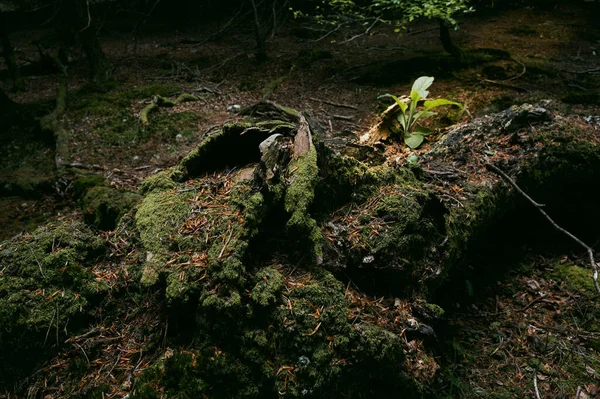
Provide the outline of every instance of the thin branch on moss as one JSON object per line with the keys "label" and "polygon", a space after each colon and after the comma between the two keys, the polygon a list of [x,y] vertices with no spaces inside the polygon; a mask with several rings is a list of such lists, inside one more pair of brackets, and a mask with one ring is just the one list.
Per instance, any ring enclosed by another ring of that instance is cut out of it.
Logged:
{"label": "thin branch on moss", "polygon": [[561,227],[542,209],[543,205],[536,202],[521,189],[518,186],[509,176],[496,166],[488,163],[486,167],[500,176],[508,182],[525,198],[538,209],[538,210],[550,223],[555,229],[566,235],[585,249],[589,257],[590,265],[593,272],[593,279],[596,290],[600,295],[600,286],[598,282],[599,268],[597,263],[595,262],[594,255],[592,248],[571,233]]}

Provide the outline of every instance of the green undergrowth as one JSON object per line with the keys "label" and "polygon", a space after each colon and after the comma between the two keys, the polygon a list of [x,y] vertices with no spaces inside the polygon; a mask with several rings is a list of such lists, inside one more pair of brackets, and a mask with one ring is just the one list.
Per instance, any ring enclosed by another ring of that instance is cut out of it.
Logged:
{"label": "green undergrowth", "polygon": [[175,85],[154,84],[121,90],[113,85],[106,87],[86,87],[73,95],[73,99],[67,110],[68,117],[74,120],[88,119],[92,121],[95,134],[106,146],[121,146],[145,142],[151,139],[158,139],[162,141],[172,141],[179,133],[184,137],[192,137],[198,122],[202,116],[192,112],[185,112],[173,114],[161,113],[154,115],[150,124],[145,127],[140,124],[137,116],[132,114],[131,108],[134,103],[151,99],[156,95],[171,97],[181,93],[181,88]]}
{"label": "green undergrowth", "polygon": [[32,233],[3,243],[0,247],[0,338],[0,385],[26,377],[39,363],[57,351],[69,335],[73,334],[94,311],[94,304],[106,290],[106,286],[98,282],[90,270],[95,261],[104,252],[104,241],[92,233],[85,225],[78,223],[48,224]]}

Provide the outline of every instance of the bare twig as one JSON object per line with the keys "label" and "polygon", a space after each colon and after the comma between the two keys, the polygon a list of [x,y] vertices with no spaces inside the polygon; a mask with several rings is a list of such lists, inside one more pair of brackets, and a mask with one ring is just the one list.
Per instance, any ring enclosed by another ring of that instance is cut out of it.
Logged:
{"label": "bare twig", "polygon": [[537,208],[543,207],[545,206],[544,204],[540,204],[536,202],[521,189],[520,188],[509,176],[500,169],[494,165],[490,164],[485,165],[493,171],[499,175],[512,185],[517,191],[529,201]]}
{"label": "bare twig", "polygon": [[369,34],[371,30],[380,20],[379,18],[376,18],[374,22],[362,33],[356,35],[342,42],[343,43],[347,43],[352,41],[362,36],[367,35]]}
{"label": "bare twig", "polygon": [[339,115],[332,115],[334,119],[343,120],[352,122],[355,119],[351,116]]}
{"label": "bare twig", "polygon": [[517,185],[509,176],[497,167],[491,164],[486,164],[486,167],[499,175],[512,185],[519,193],[538,209],[538,210],[550,223],[555,229],[566,235],[585,249],[589,257],[590,265],[593,272],[593,279],[596,290],[600,295],[600,286],[598,282],[599,269],[598,265],[595,261],[592,248],[571,233],[561,227],[542,209],[543,205],[537,203],[522,190]]}
{"label": "bare twig", "polygon": [[87,15],[87,25],[80,30],[80,33],[86,30],[90,27],[91,23],[91,17],[89,0],[86,1]]}
{"label": "bare twig", "polygon": [[337,107],[350,109],[357,110],[358,110],[358,108],[354,106],[350,105],[332,102],[327,100],[323,100],[311,97],[308,98],[313,101],[322,103],[330,105]]}
{"label": "bare twig", "polygon": [[600,72],[600,66],[599,68],[595,68],[589,69],[582,71],[569,71],[569,72],[577,74],[584,74],[591,73]]}
{"label": "bare twig", "polygon": [[88,356],[87,355],[87,354],[83,348],[77,343],[72,343],[76,346],[81,350],[85,357],[87,361],[88,366],[90,365],[90,361]]}

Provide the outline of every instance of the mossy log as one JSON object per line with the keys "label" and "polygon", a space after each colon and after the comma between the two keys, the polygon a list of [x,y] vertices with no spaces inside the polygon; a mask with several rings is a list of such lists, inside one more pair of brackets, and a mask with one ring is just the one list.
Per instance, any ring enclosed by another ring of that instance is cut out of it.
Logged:
{"label": "mossy log", "polygon": [[[29,394],[69,397],[100,394],[145,398],[166,397],[345,397],[356,398],[379,397],[440,397],[433,382],[441,363],[434,354],[435,328],[443,310],[431,302],[444,291],[445,283],[473,266],[489,240],[510,240],[502,223],[530,213],[513,188],[485,167],[492,164],[502,169],[551,212],[560,209],[562,191],[583,190],[600,177],[600,141],[594,126],[582,119],[557,115],[540,106],[522,105],[450,128],[437,143],[421,148],[416,164],[394,154],[377,165],[367,165],[328,146],[311,119],[297,111],[266,102],[244,110],[254,116],[211,135],[177,165],[153,176],[142,184],[143,199],[134,214],[126,215],[112,234],[102,236],[110,250],[101,258],[88,261],[80,255],[72,261],[95,274],[99,293],[110,291],[102,303],[106,313],[96,314],[85,305],[76,325],[63,334],[62,325],[76,313],[59,314],[60,342],[35,359],[41,370],[22,386]],[[31,280],[58,267],[52,259],[71,247],[81,245],[77,254],[86,254],[87,244],[70,244],[69,238],[59,238],[60,244],[51,244],[45,229],[2,245],[0,260],[0,300],[24,290],[11,285],[15,276]],[[91,304],[95,302],[86,273],[78,280],[49,281],[52,291],[77,292],[78,283],[86,287],[81,297]],[[8,302],[0,313],[0,324],[9,325],[16,314],[24,314],[40,305],[33,300]],[[600,218],[594,203],[581,194],[579,205],[588,205],[585,222],[595,225]],[[4,363],[24,350],[21,341],[12,338],[8,330],[6,342],[15,342]],[[54,329],[51,308],[46,304],[41,334]],[[12,374],[4,387],[29,375],[22,371]],[[522,231],[536,223],[515,227]]]}
{"label": "mossy log", "polygon": [[152,98],[151,103],[142,109],[139,117],[142,125],[147,126],[149,122],[148,118],[150,113],[158,107],[173,107],[181,103],[191,101],[197,101],[201,99],[196,96],[189,94],[182,94],[174,100],[169,99],[160,95],[156,95]]}

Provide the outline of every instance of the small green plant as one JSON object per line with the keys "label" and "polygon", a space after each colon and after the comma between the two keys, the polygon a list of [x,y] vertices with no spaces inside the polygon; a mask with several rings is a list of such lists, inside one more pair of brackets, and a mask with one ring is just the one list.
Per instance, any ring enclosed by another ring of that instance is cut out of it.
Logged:
{"label": "small green plant", "polygon": [[433,100],[427,100],[423,102],[421,109],[418,109],[419,101],[425,100],[429,93],[427,90],[434,81],[434,77],[422,76],[415,80],[411,89],[410,96],[410,103],[402,102],[398,97],[391,94],[385,94],[377,98],[389,97],[393,98],[400,108],[397,118],[400,127],[400,131],[406,144],[411,148],[414,149],[420,146],[424,140],[424,137],[433,133],[433,131],[417,124],[420,119],[438,115],[434,112],[431,112],[432,109],[446,105],[458,106],[461,110],[465,110],[464,105],[460,103],[441,98]]}

